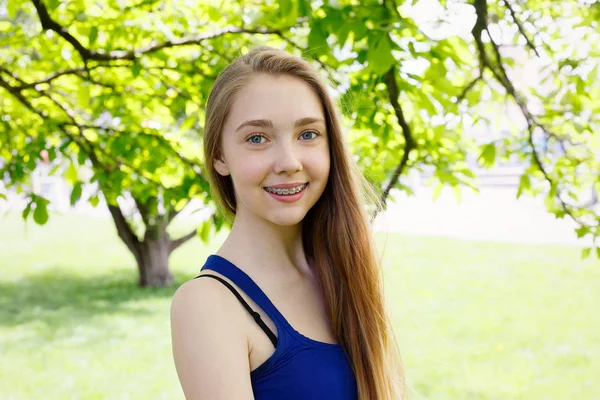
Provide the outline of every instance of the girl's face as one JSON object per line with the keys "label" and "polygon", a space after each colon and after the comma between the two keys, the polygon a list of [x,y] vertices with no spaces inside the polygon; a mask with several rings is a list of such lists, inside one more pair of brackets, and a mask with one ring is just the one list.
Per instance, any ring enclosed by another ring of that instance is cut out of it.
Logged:
{"label": "girl's face", "polygon": [[254,216],[278,225],[297,225],[323,193],[328,180],[330,165],[329,147],[324,114],[318,97],[310,86],[300,79],[284,75],[278,76],[259,74],[238,92],[224,126],[222,134],[222,157],[213,164],[220,175],[231,175],[236,197],[236,219],[242,215]]}

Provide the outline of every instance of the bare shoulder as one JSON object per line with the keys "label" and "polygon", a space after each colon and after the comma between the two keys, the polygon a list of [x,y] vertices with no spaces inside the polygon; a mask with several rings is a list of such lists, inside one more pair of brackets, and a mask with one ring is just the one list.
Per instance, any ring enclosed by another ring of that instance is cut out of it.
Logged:
{"label": "bare shoulder", "polygon": [[237,399],[246,400],[253,399],[250,377],[250,368],[248,358],[248,344],[245,330],[241,328],[242,320],[240,306],[236,307],[234,295],[223,284],[212,278],[199,278],[184,283],[174,294],[171,305],[171,330],[173,353],[176,368],[186,398],[195,400],[212,399]]}
{"label": "bare shoulder", "polygon": [[193,310],[194,314],[198,312],[219,315],[220,313],[213,312],[218,309],[221,312],[231,310],[225,310],[235,304],[232,300],[232,292],[221,283],[211,278],[204,279],[198,278],[186,282],[178,288],[173,297],[171,305],[171,314],[178,314],[182,312],[188,312]]}

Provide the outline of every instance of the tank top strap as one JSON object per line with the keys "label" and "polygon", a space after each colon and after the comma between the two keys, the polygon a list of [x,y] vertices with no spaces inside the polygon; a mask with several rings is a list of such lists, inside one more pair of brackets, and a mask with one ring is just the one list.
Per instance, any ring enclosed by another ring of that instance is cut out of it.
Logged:
{"label": "tank top strap", "polygon": [[278,327],[283,326],[287,327],[288,322],[274,305],[268,297],[256,283],[243,271],[227,259],[215,254],[208,256],[207,260],[201,270],[212,270],[224,276],[234,283],[260,307],[274,322]]}

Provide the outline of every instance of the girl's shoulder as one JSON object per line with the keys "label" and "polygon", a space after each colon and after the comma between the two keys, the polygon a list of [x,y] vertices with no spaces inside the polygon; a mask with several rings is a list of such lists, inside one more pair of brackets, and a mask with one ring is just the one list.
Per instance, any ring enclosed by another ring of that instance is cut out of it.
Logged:
{"label": "girl's shoulder", "polygon": [[[228,291],[220,282],[205,278],[192,280],[183,284],[174,294],[171,305],[171,329],[173,353],[177,370],[185,393],[188,398],[203,396],[207,398],[229,398],[250,399],[252,394],[249,378],[248,353],[248,344],[246,332],[239,328],[240,312],[225,291]],[[224,380],[235,383],[231,385],[218,385]]]}
{"label": "girl's shoulder", "polygon": [[[171,304],[171,312],[177,312],[183,314],[189,314],[189,316],[200,316],[211,319],[215,319],[215,323],[225,326],[235,323],[244,314],[240,312],[239,307],[228,288],[222,283],[212,278],[198,278],[187,281],[178,288],[173,296]],[[207,270],[201,272],[198,276],[207,275],[215,275],[226,281],[230,281],[225,277],[214,271]]]}

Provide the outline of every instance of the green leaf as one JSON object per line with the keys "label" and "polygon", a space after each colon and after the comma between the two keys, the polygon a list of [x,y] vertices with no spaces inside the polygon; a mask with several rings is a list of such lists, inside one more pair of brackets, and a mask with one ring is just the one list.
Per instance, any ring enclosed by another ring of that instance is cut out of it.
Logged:
{"label": "green leaf", "polygon": [[131,68],[132,74],[134,77],[138,77],[139,76],[142,69],[142,66],[136,63]]}
{"label": "green leaf", "polygon": [[33,204],[33,200],[31,200],[27,205],[23,211],[22,214],[23,219],[25,219],[26,220],[31,210],[32,204]]}
{"label": "green leaf", "polygon": [[310,14],[311,10],[310,4],[310,0],[297,0],[298,8],[298,16],[304,17]]}
{"label": "green leaf", "polygon": [[334,33],[337,37],[338,43],[340,47],[343,47],[346,43],[350,34],[351,31],[352,33],[352,24],[342,20],[341,17],[336,15],[335,17],[340,19],[342,21],[341,22],[337,28],[334,32]]}
{"label": "green leaf", "polygon": [[495,164],[496,152],[496,142],[492,142],[485,145],[483,149],[479,158],[479,163],[486,168],[490,168]]}
{"label": "green leaf", "polygon": [[437,199],[440,195],[444,186],[445,185],[441,182],[438,182],[438,183],[435,188],[433,194],[433,200],[437,200]]}
{"label": "green leaf", "polygon": [[98,27],[96,26],[92,26],[92,27],[89,34],[89,45],[92,46],[94,45],[97,39],[98,35]]}
{"label": "green leaf", "polygon": [[591,250],[591,248],[586,248],[582,249],[581,257],[582,259],[586,259],[590,256]]}
{"label": "green leaf", "polygon": [[314,53],[318,55],[326,53],[328,45],[326,40],[328,35],[324,28],[323,24],[321,20],[314,20],[310,28],[311,28],[310,32],[308,36],[308,51]]}
{"label": "green leaf", "polygon": [[84,109],[88,107],[89,107],[90,101],[90,93],[89,86],[86,84],[79,84],[78,87],[77,96],[78,102],[81,108]]}
{"label": "green leaf", "polygon": [[279,10],[281,22],[285,24],[292,24],[297,18],[297,10],[296,1],[292,0],[279,0]]}
{"label": "green leaf", "polygon": [[216,7],[212,5],[208,5],[207,8],[207,12],[209,17],[211,21],[216,22],[220,20],[224,17],[223,11]]}
{"label": "green leaf", "polygon": [[435,175],[439,178],[442,183],[447,183],[453,186],[458,185],[459,181],[454,174],[450,171],[443,169],[439,168],[441,169],[436,170]]}
{"label": "green leaf", "polygon": [[197,117],[195,116],[189,116],[191,117],[186,118],[182,124],[181,126],[181,130],[183,131],[187,131],[193,128],[197,119]]}
{"label": "green leaf", "polygon": [[49,11],[52,11],[56,9],[60,4],[60,0],[48,0],[47,3],[47,7]]}
{"label": "green leaf", "polygon": [[528,173],[524,173],[520,178],[520,181],[516,198],[519,199],[524,191],[527,191],[531,189],[531,182],[530,177]]}
{"label": "green leaf", "polygon": [[208,220],[204,222],[198,227],[197,232],[199,236],[204,243],[207,243],[209,238],[211,225],[211,219],[208,219]]}
{"label": "green leaf", "polygon": [[462,198],[462,196],[461,189],[459,185],[454,185],[452,188],[457,202],[461,202]]}
{"label": "green leaf", "polygon": [[576,229],[575,230],[578,238],[582,238],[588,234],[590,233],[590,228],[586,226],[582,226]]}
{"label": "green leaf", "polygon": [[89,200],[90,204],[94,207],[96,207],[98,205],[99,201],[99,199],[97,195],[95,195],[89,198]]}
{"label": "green leaf", "polygon": [[430,115],[435,115],[436,113],[436,109],[434,104],[429,97],[430,96],[426,93],[417,92],[416,96],[419,100],[418,101],[420,108],[426,110],[429,114]]}
{"label": "green leaf", "polygon": [[49,170],[48,176],[53,176],[61,166],[59,165],[61,164],[58,164],[54,166],[50,172]]}
{"label": "green leaf", "polygon": [[191,101],[187,101],[185,107],[185,111],[186,115],[191,116],[195,116],[197,113],[199,109],[198,105],[195,102]]}
{"label": "green leaf", "polygon": [[370,68],[378,75],[382,75],[388,71],[396,62],[391,52],[392,50],[390,39],[387,34],[382,34],[376,42],[375,46],[369,48],[367,58]]}
{"label": "green leaf", "polygon": [[78,172],[77,168],[73,162],[71,162],[65,173],[65,178],[70,184],[75,185],[78,180]]}
{"label": "green leaf", "polygon": [[280,0],[278,1],[279,5],[279,10],[281,15],[285,17],[286,16],[292,11],[293,7],[293,5],[292,0]]}
{"label": "green leaf", "polygon": [[216,231],[218,232],[220,231],[224,221],[223,217],[217,214],[217,215],[214,216],[214,220]]}
{"label": "green leaf", "polygon": [[177,212],[179,212],[188,205],[189,201],[187,198],[182,198],[175,204],[174,209]]}
{"label": "green leaf", "polygon": [[77,155],[77,160],[79,164],[80,165],[84,165],[86,161],[88,156],[87,155],[85,152],[80,150]]}
{"label": "green leaf", "polygon": [[449,45],[445,47],[449,50],[445,53],[450,57],[459,65],[462,63],[468,64],[472,62],[473,54],[470,50],[468,43],[463,39],[458,36],[454,36],[446,39],[440,42]]}
{"label": "green leaf", "polygon": [[82,190],[82,182],[77,182],[74,186],[72,192],[71,191],[70,202],[71,206],[74,206],[77,201],[81,198]]}
{"label": "green leaf", "polygon": [[8,17],[12,20],[14,20],[17,16],[18,12],[22,5],[22,1],[18,0],[9,0],[7,5],[7,9]]}
{"label": "green leaf", "polygon": [[36,207],[34,211],[34,216],[33,214],[34,221],[40,225],[43,225],[48,221],[47,202],[40,199],[36,203]]}
{"label": "green leaf", "polygon": [[63,140],[58,148],[59,151],[64,152],[67,148],[72,142],[73,141],[69,138],[68,138],[63,139]]}
{"label": "green leaf", "polygon": [[0,198],[4,200],[7,200],[7,198],[5,194],[1,193],[0,194]]}

